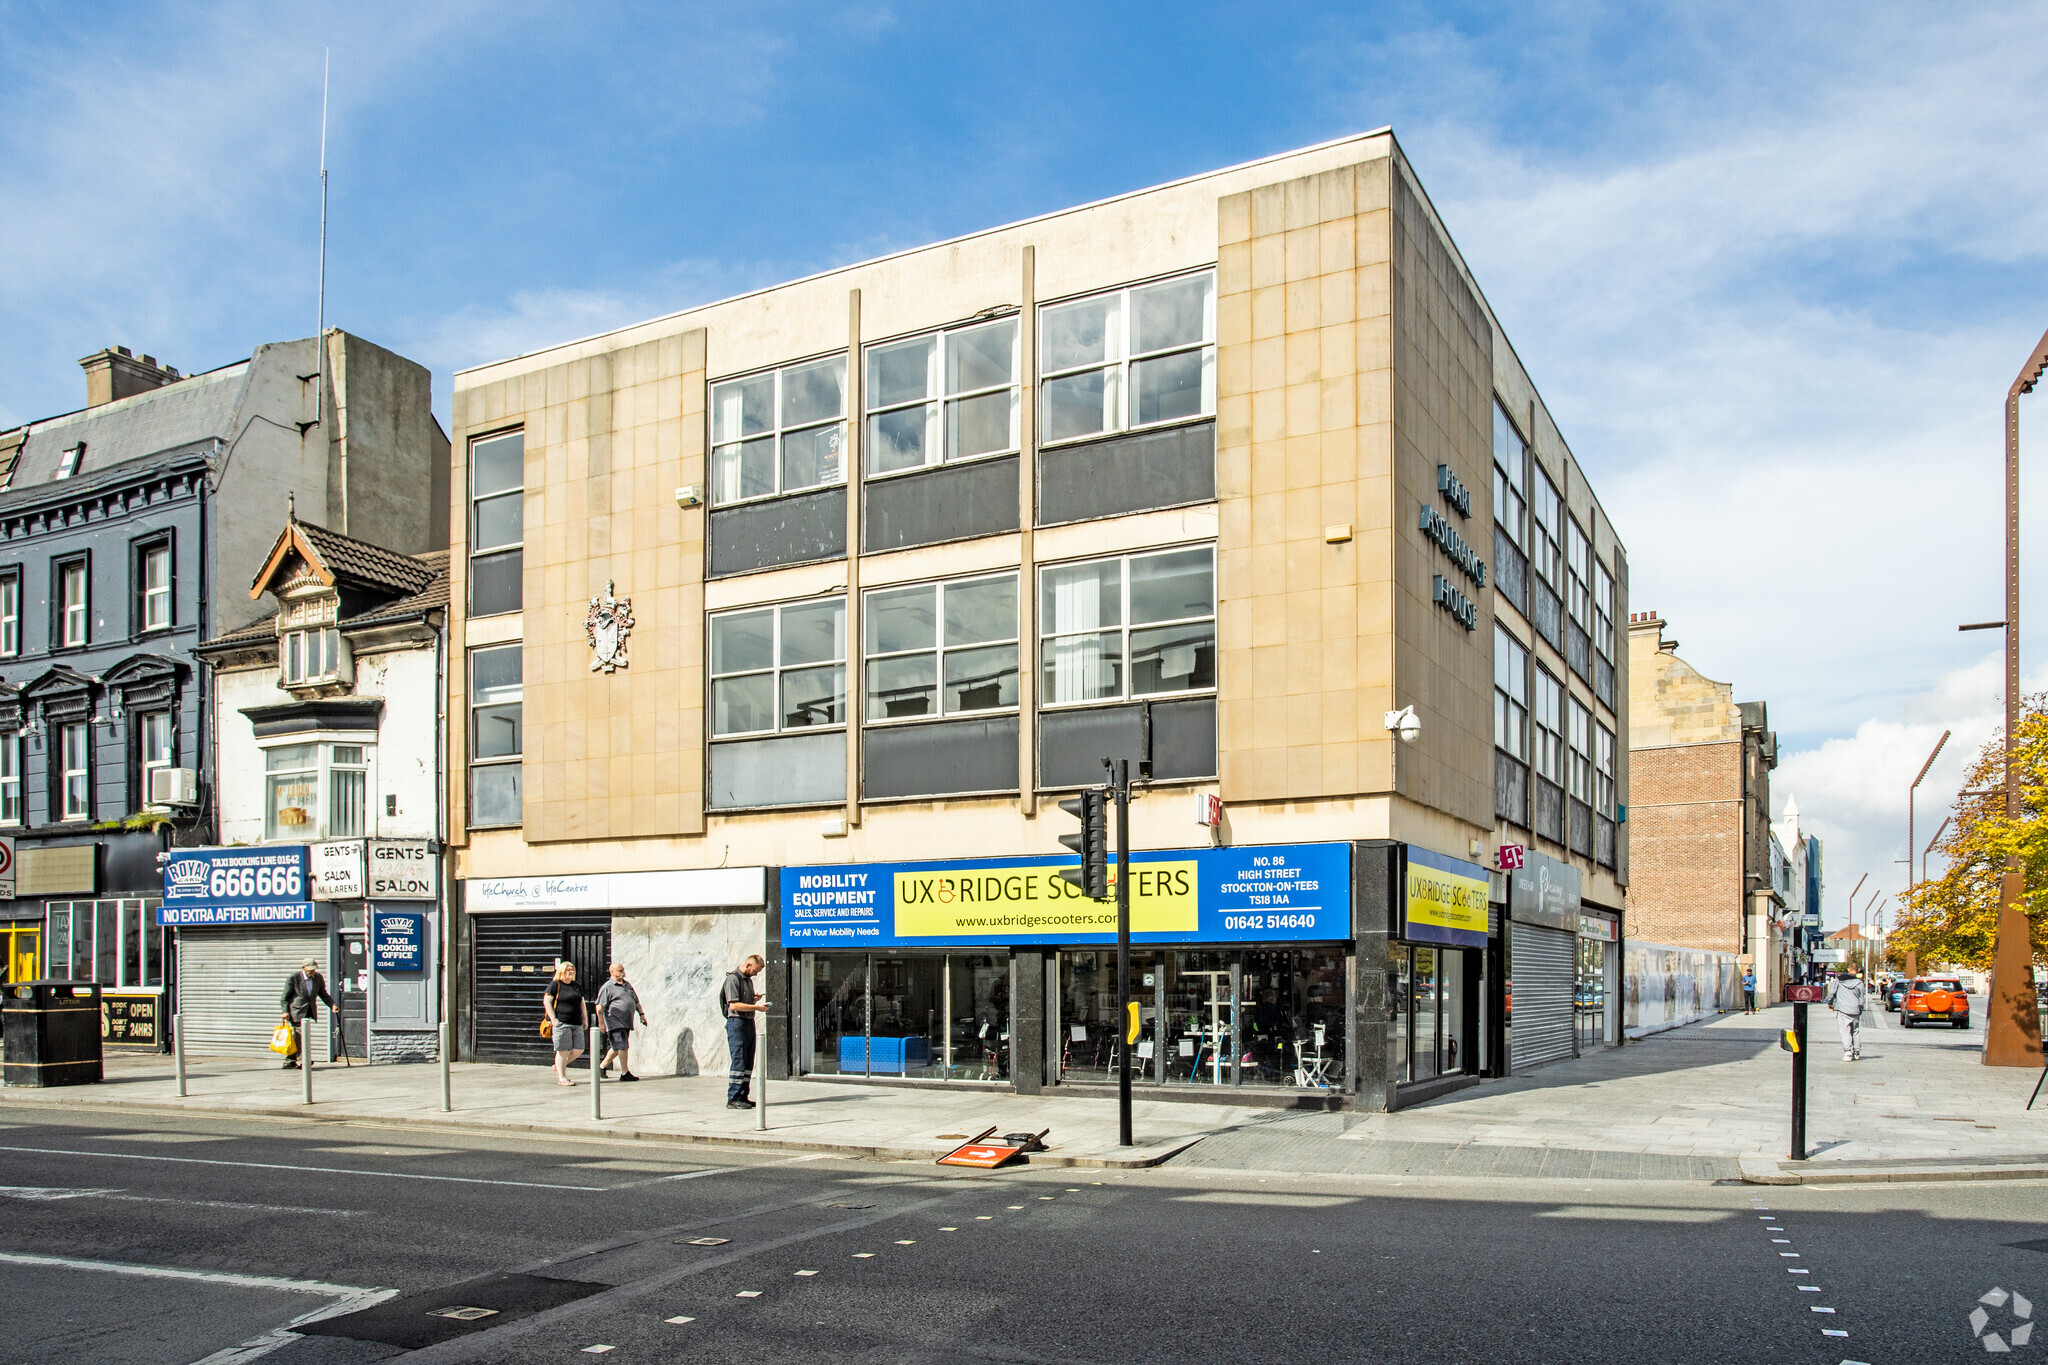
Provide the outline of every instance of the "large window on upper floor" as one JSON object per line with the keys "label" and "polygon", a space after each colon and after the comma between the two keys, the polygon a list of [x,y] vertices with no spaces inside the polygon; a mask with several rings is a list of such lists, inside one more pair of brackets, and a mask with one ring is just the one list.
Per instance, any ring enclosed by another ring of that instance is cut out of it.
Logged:
{"label": "large window on upper floor", "polygon": [[1538,775],[1563,788],[1567,780],[1567,765],[1565,739],[1566,715],[1564,686],[1547,670],[1539,665],[1533,669],[1533,724],[1534,766]]}
{"label": "large window on upper floor", "polygon": [[171,713],[167,708],[133,713],[132,727],[136,749],[135,758],[135,772],[140,786],[131,804],[140,808],[152,803],[151,780],[153,772],[174,766],[175,756]]}
{"label": "large window on upper floor", "polygon": [[1041,307],[1039,318],[1041,413],[1039,439],[1044,444],[1213,415],[1216,409],[1215,352],[1216,318],[1214,273],[1203,272]]}
{"label": "large window on upper floor", "polygon": [[16,734],[10,733],[0,738],[0,825],[18,826],[24,823],[22,772],[23,741]]}
{"label": "large window on upper floor", "polygon": [[1593,805],[1596,813],[1611,820],[1616,812],[1616,734],[1605,725],[1596,721],[1594,725],[1594,753],[1593,758],[1594,780]]}
{"label": "large window on upper floor", "polygon": [[92,775],[90,726],[84,721],[53,727],[53,752],[58,760],[56,803],[63,821],[82,821],[92,817]]}
{"label": "large window on upper floor", "polygon": [[52,636],[61,648],[78,648],[90,643],[88,561],[81,556],[56,562],[54,573],[57,589],[53,603],[54,616]]}
{"label": "large window on upper floor", "polygon": [[1202,546],[1045,567],[1040,573],[1042,704],[1046,707],[1213,690],[1216,678],[1216,631],[1214,547]]}
{"label": "large window on upper floor", "polygon": [[1554,485],[1540,466],[1534,467],[1532,481],[1532,517],[1530,555],[1539,575],[1553,591],[1562,592],[1564,585],[1563,541],[1567,519],[1561,499]]}
{"label": "large window on upper floor", "polygon": [[956,461],[1014,452],[1019,446],[1019,385],[1018,320],[1013,317],[870,346],[865,350],[866,458],[869,476],[903,472]]}
{"label": "large window on upper floor", "polygon": [[1593,723],[1589,709],[1576,698],[1567,696],[1570,755],[1567,789],[1572,797],[1591,805],[1594,800],[1594,772]]}
{"label": "large window on upper floor", "polygon": [[280,635],[278,647],[280,680],[285,687],[301,687],[336,681],[345,677],[348,659],[337,627],[327,626],[286,631]]}
{"label": "large window on upper floor", "polygon": [[1596,558],[1593,562],[1593,579],[1592,602],[1593,619],[1592,634],[1595,647],[1602,658],[1612,662],[1614,655],[1615,580],[1604,564]]}
{"label": "large window on upper floor", "polygon": [[19,570],[11,570],[0,576],[0,657],[15,657],[20,654],[21,644],[20,628],[21,612],[21,578]]}
{"label": "large window on upper floor", "polygon": [[172,594],[172,547],[167,535],[136,544],[132,553],[133,611],[134,628],[137,634],[168,629],[174,624]]}
{"label": "large window on upper floor", "polygon": [[1495,519],[1507,532],[1511,541],[1519,548],[1525,544],[1527,517],[1527,471],[1526,444],[1502,405],[1496,400],[1493,413],[1494,497]]}
{"label": "large window on upper floor", "polygon": [[470,446],[469,611],[476,617],[521,611],[523,597],[524,434],[518,431],[476,439]]}
{"label": "large window on upper floor", "polygon": [[712,726],[713,737],[734,737],[842,726],[846,719],[845,672],[845,599],[831,598],[739,610],[713,616],[709,622]]}
{"label": "large window on upper floor", "polygon": [[523,647],[518,643],[471,650],[469,660],[470,686],[470,767],[468,824],[474,827],[508,826],[522,823],[523,695]]}
{"label": "large window on upper floor", "polygon": [[303,743],[274,746],[265,750],[265,840],[358,839],[365,833],[369,749],[361,744]]}
{"label": "large window on upper floor", "polygon": [[1529,683],[1528,652],[1513,636],[1497,623],[1494,656],[1495,678],[1494,729],[1497,748],[1525,764],[1529,759]]}
{"label": "large window on upper floor", "polygon": [[1018,575],[1010,574],[873,590],[864,595],[866,720],[870,723],[953,716],[1017,708],[1019,697]]}
{"label": "large window on upper floor", "polygon": [[711,441],[709,500],[714,506],[841,483],[844,478],[846,360],[840,355],[720,382],[711,387]]}
{"label": "large window on upper floor", "polygon": [[1590,540],[1573,517],[1566,515],[1567,547],[1566,560],[1569,585],[1567,598],[1571,620],[1590,634],[1592,628],[1592,556]]}

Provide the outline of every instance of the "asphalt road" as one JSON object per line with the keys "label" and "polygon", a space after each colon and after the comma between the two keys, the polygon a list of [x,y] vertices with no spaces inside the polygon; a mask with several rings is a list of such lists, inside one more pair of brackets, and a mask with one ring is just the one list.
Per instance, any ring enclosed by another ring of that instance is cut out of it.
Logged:
{"label": "asphalt road", "polygon": [[[2048,1186],[2033,1182],[1769,1190],[1708,1183],[1256,1175],[1176,1167],[1126,1174],[1041,1169],[999,1173],[577,1139],[431,1136],[378,1126],[116,1116],[39,1108],[0,1130],[0,1361],[184,1365],[261,1359],[267,1365],[612,1359],[838,1365],[908,1362],[1484,1361],[1489,1362],[1943,1362],[1985,1358],[1968,1316],[1989,1289],[2018,1290],[2048,1320]],[[1986,1307],[1988,1331],[2023,1325],[2009,1299]],[[494,1311],[469,1319],[438,1316],[459,1307]]]}

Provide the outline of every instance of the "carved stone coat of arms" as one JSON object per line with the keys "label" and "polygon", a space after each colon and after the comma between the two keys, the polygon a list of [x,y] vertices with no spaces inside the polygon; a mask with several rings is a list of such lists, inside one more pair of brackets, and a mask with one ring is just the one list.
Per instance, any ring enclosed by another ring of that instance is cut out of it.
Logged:
{"label": "carved stone coat of arms", "polygon": [[590,665],[591,671],[603,670],[609,673],[627,665],[627,641],[634,624],[630,599],[615,597],[613,583],[609,581],[604,593],[591,599],[586,619],[586,634],[595,655]]}

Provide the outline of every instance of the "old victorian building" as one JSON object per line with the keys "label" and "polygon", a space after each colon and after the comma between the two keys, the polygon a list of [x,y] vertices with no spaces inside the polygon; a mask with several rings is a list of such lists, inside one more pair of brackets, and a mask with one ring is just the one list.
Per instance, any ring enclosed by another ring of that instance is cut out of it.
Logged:
{"label": "old victorian building", "polygon": [[428,373],[417,364],[343,332],[262,346],[247,359],[193,376],[117,347],[85,358],[86,406],[0,434],[0,831],[17,849],[11,900],[0,899],[11,973],[97,981],[107,988],[110,1039],[153,1042],[177,968],[158,918],[164,849],[215,842],[219,760],[208,679],[193,659],[194,643],[242,627],[264,613],[247,588],[269,551],[290,499],[409,553],[446,543],[446,440],[430,412]]}
{"label": "old victorian building", "polygon": [[[294,518],[285,526],[247,591],[275,608],[267,618],[196,647],[212,678],[220,778],[214,795],[221,847],[171,855],[162,918],[176,930],[185,1035],[195,1050],[258,1054],[265,1048],[281,982],[308,956],[321,964],[338,1002],[331,1028],[313,1030],[308,1046],[317,1061],[343,1049],[355,1060],[426,1060],[435,1055],[439,1008],[440,691],[447,592],[446,551],[407,555]],[[270,877],[270,890],[242,886],[244,868]]]}

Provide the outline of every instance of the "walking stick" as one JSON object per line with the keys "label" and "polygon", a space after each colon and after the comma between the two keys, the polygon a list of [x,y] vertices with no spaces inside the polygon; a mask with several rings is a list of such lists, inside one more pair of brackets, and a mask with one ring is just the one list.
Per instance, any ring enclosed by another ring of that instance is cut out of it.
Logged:
{"label": "walking stick", "polygon": [[2040,1093],[2044,1082],[2048,1082],[2048,1064],[2044,1064],[2042,1075],[2037,1081],[2037,1083],[2026,1107],[2029,1112],[2032,1108]]}

